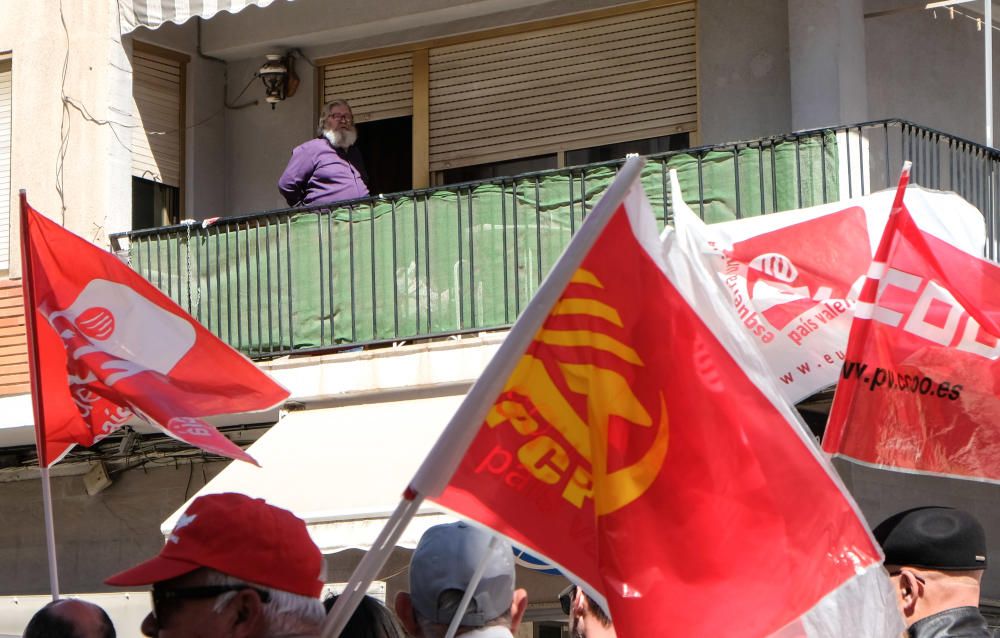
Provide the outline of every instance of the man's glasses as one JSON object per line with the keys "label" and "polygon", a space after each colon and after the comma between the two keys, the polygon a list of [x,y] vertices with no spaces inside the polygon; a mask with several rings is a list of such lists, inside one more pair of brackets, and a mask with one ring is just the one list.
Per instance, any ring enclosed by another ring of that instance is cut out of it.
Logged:
{"label": "man's glasses", "polygon": [[338,120],[349,124],[353,122],[353,118],[350,114],[331,113],[327,115],[328,119]]}
{"label": "man's glasses", "polygon": [[240,591],[249,589],[255,591],[263,604],[270,601],[270,592],[244,584],[236,584],[232,585],[214,585],[184,588],[168,589],[153,589],[151,593],[152,598],[153,616],[158,620],[162,620],[164,610],[169,607],[170,603],[180,600],[191,599],[201,599],[212,598],[227,592]]}
{"label": "man's glasses", "polygon": [[562,591],[558,597],[563,614],[568,615],[570,614],[572,606],[572,602],[576,592],[576,585],[571,585]]}

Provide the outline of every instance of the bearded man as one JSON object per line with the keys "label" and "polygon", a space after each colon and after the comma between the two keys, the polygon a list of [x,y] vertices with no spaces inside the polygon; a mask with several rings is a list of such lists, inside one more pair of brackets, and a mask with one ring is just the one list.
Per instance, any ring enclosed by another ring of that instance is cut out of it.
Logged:
{"label": "bearded man", "polygon": [[278,183],[279,190],[289,206],[306,206],[339,202],[368,196],[367,175],[360,152],[354,145],[358,137],[350,105],[344,100],[338,99],[325,104],[319,119],[317,137],[295,148],[287,166]]}

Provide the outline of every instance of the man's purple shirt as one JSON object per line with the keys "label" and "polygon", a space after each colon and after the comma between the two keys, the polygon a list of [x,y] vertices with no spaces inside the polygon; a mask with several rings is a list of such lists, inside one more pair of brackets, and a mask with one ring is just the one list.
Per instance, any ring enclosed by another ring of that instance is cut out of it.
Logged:
{"label": "man's purple shirt", "polygon": [[296,147],[288,164],[278,183],[279,189],[289,206],[323,204],[369,196],[365,168],[359,151],[353,146],[346,150],[332,147],[326,138],[315,138]]}

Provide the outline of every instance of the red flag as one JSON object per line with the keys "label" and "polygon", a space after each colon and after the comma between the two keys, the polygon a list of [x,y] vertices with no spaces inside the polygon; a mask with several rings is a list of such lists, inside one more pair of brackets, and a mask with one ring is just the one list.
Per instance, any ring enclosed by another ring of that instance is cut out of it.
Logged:
{"label": "red flag", "polygon": [[[837,383],[853,318],[853,308],[888,219],[894,193],[883,191],[851,200],[708,225],[693,217],[694,228],[677,230],[702,234],[702,252],[711,257],[710,261],[745,329],[768,362],[783,394],[792,404]],[[986,237],[982,214],[957,194],[931,191],[912,185],[907,190],[907,206],[925,230],[957,246],[981,253]],[[947,217],[934,214],[943,207],[949,211]]]}
{"label": "red flag", "polygon": [[[665,261],[648,203],[639,185],[634,184],[519,360],[442,494],[434,496],[433,480],[414,479],[413,488],[441,504],[498,531],[519,544],[552,560],[606,599],[619,636],[662,635],[767,636],[811,612],[819,615],[803,622],[814,635],[891,635],[900,631],[886,589],[854,599],[874,601],[886,623],[852,625],[836,615],[871,619],[860,606],[830,604],[831,592],[845,585],[856,593],[868,586],[882,587],[879,552],[849,497],[771,386],[771,396],[763,394],[685,296],[715,287],[710,274]],[[718,288],[713,308],[731,314],[728,339],[747,340]],[[448,463],[431,455],[424,467]]]}
{"label": "red flag", "polygon": [[[965,252],[925,232],[916,225],[901,197],[897,195],[886,231],[860,297],[823,445],[825,450],[872,465],[939,474],[1000,480],[1000,327],[1000,266]],[[900,179],[900,194],[908,181],[908,168]]]}
{"label": "red flag", "polygon": [[36,432],[40,466],[50,467],[76,444],[92,445],[135,417],[145,419],[177,439],[218,454],[253,462],[251,457],[206,422],[203,417],[268,409],[282,403],[289,394],[247,359],[217,338],[166,296],[115,257],[62,228],[28,206],[22,197],[22,228],[25,307],[35,334],[30,357],[33,369],[32,390],[36,403]]}

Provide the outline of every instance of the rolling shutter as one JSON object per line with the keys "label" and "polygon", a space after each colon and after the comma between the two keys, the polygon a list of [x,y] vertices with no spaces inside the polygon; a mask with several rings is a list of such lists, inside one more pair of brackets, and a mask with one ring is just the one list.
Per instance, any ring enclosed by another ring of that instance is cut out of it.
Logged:
{"label": "rolling shutter", "polygon": [[11,59],[0,60],[0,270],[9,270],[10,218],[11,188],[11,160],[12,84]]}
{"label": "rolling shutter", "polygon": [[372,121],[412,114],[412,62],[410,52],[365,60],[324,65],[322,70],[323,82],[323,103],[339,98],[348,100],[357,122]]}
{"label": "rolling shutter", "polygon": [[181,187],[184,114],[183,76],[185,65],[181,60],[159,55],[146,49],[137,47],[133,53],[133,97],[137,128],[133,129],[132,140],[132,172],[134,176],[177,187]]}
{"label": "rolling shutter", "polygon": [[697,114],[695,2],[690,1],[641,12],[432,49],[430,55],[430,168],[435,170],[503,160],[601,144],[696,130]]}

